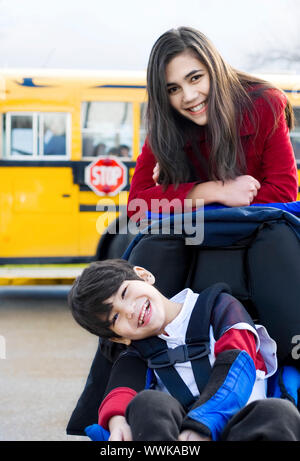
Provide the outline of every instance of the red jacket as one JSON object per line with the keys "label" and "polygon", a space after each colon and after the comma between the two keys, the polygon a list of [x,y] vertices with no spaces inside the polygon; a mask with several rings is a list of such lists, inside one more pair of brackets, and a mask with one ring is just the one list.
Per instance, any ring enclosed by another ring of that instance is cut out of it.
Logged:
{"label": "red jacket", "polygon": [[[256,178],[260,182],[261,187],[252,203],[271,203],[296,201],[298,191],[298,179],[296,162],[285,118],[284,110],[286,103],[286,96],[276,90],[272,90],[272,100],[279,116],[278,125],[273,134],[274,122],[274,116],[268,103],[262,98],[258,98],[254,103],[259,122],[257,136],[255,136],[255,129],[249,118],[245,116],[240,132],[242,144],[245,153],[247,168],[247,174]],[[137,198],[145,200],[150,211],[151,199],[158,199],[165,198],[170,201],[175,198],[179,198],[182,204],[188,193],[198,182],[181,183],[176,190],[172,184],[164,191],[162,186],[156,186],[152,179],[153,169],[157,160],[146,141],[138,158],[131,184],[128,206],[132,200]],[[200,164],[189,145],[187,145],[185,150],[199,176],[199,180],[204,181],[209,179],[203,175]],[[205,139],[205,128],[199,127],[199,139],[201,152],[208,160],[209,154],[209,148]],[[128,215],[130,216],[136,211],[128,210]]]}

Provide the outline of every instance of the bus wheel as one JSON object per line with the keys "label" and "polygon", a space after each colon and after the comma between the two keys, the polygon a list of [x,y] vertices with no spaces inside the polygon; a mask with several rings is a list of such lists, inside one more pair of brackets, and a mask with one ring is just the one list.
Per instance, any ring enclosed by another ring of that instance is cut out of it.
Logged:
{"label": "bus wheel", "polygon": [[117,258],[121,258],[123,254],[129,245],[136,235],[129,232],[128,229],[128,222],[127,218],[121,217],[123,218],[118,217],[115,221],[110,224],[110,225],[103,234],[99,242],[96,254],[96,260],[101,260]]}

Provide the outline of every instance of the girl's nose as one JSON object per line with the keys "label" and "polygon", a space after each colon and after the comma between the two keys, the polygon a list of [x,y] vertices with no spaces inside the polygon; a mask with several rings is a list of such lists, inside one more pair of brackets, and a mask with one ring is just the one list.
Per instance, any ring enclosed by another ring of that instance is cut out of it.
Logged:
{"label": "girl's nose", "polygon": [[197,97],[197,93],[196,89],[193,86],[187,85],[183,87],[183,101],[185,104],[190,102],[196,99]]}

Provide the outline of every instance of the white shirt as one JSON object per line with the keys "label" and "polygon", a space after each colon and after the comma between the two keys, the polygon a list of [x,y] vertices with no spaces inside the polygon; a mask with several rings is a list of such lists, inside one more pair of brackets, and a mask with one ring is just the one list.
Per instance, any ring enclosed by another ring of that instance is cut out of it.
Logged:
{"label": "white shirt", "polygon": [[[271,339],[264,327],[260,325],[256,325],[256,331],[251,325],[244,323],[237,323],[230,328],[251,330],[256,338],[256,351],[260,350],[262,356],[264,360],[267,370],[267,374],[261,370],[256,370],[256,380],[250,397],[247,403],[256,400],[266,398],[266,390],[267,378],[274,374],[277,369],[276,345],[275,341]],[[166,341],[169,348],[173,349],[178,346],[185,344],[185,337],[191,314],[199,295],[188,288],[181,291],[170,300],[177,303],[183,303],[182,309],[173,321],[168,324],[165,328],[167,335],[161,334],[158,337]],[[174,366],[179,374],[195,397],[200,395],[194,377],[190,360],[189,362],[177,363]],[[208,358],[212,367],[215,361],[214,348],[215,340],[212,327],[210,325],[210,342],[211,350]],[[157,380],[157,384],[156,388],[165,392],[168,392],[158,376],[156,374]]]}

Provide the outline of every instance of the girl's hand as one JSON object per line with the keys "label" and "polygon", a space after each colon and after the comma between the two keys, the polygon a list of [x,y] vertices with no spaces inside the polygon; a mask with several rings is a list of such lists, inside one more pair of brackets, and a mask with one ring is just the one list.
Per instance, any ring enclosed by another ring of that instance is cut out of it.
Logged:
{"label": "girl's hand", "polygon": [[109,441],[132,441],[132,435],[130,427],[127,422],[125,417],[123,416],[117,415],[112,417],[109,421],[108,426],[109,426],[110,434]]}
{"label": "girl's hand", "polygon": [[160,164],[156,163],[155,168],[154,166],[152,178],[156,186],[160,185],[158,183],[158,181],[160,172],[159,165]]}
{"label": "girl's hand", "polygon": [[243,175],[231,180],[225,181],[225,184],[221,183],[220,194],[220,198],[219,202],[227,206],[232,206],[230,207],[239,206],[249,206],[257,194],[261,186],[259,182],[253,177],[249,175]]}
{"label": "girl's hand", "polygon": [[193,187],[187,195],[186,198],[192,200],[192,207],[198,207],[202,205],[197,202],[198,199],[203,200],[205,205],[212,203],[217,203],[232,207],[249,206],[261,187],[259,182],[253,177],[248,175],[237,176],[235,179],[223,182],[219,180],[200,183]]}

